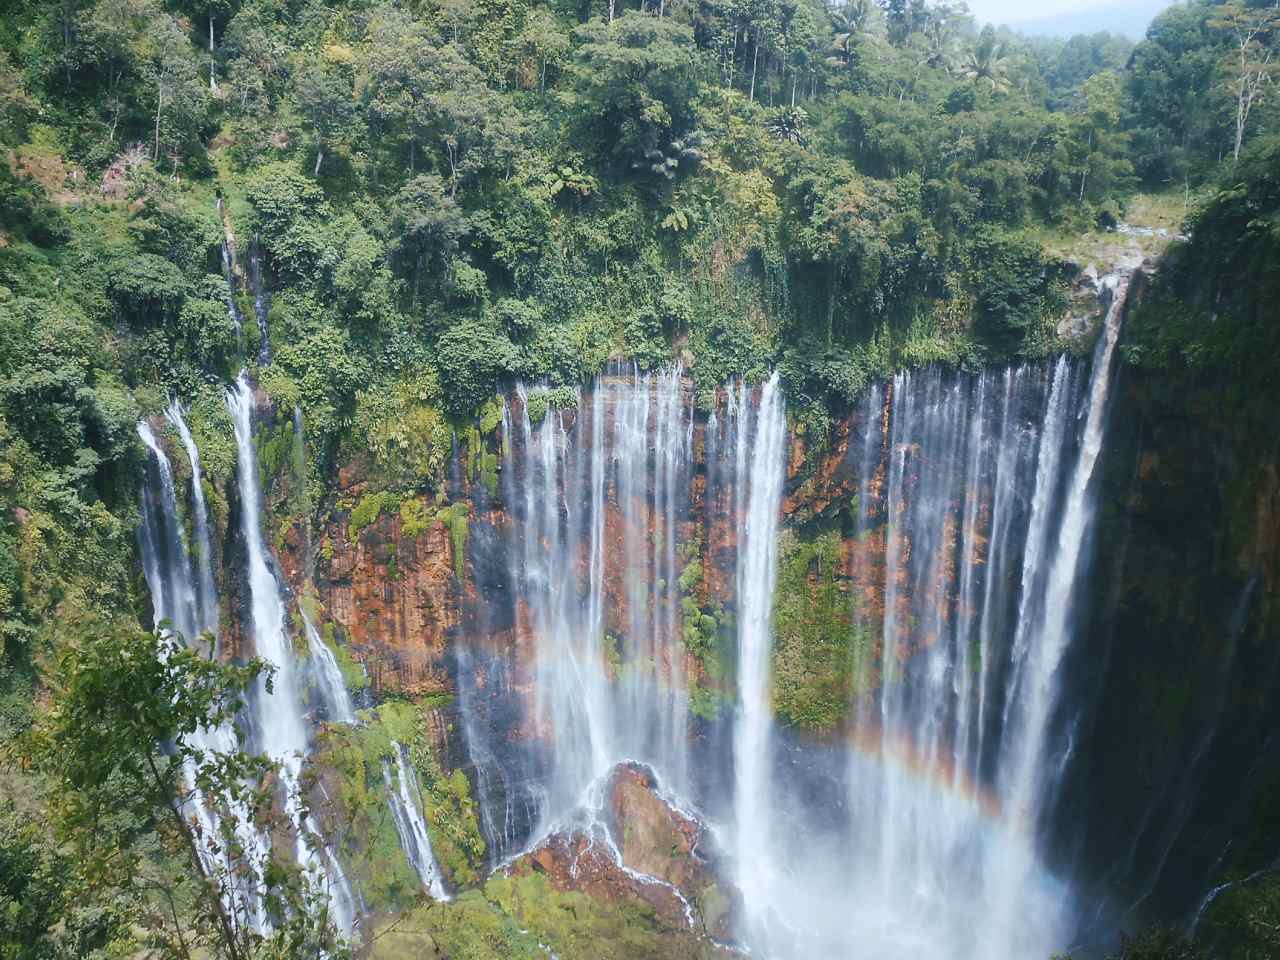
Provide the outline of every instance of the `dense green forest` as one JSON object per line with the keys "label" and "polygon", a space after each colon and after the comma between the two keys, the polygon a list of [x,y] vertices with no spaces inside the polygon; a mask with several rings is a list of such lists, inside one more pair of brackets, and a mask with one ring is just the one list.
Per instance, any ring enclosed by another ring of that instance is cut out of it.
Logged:
{"label": "dense green forest", "polygon": [[[166,780],[147,780],[138,743],[171,740],[199,711],[230,710],[247,676],[210,676],[180,659],[121,688],[142,603],[133,549],[141,452],[134,425],[178,394],[188,404],[209,475],[225,480],[236,467],[222,389],[245,365],[273,400],[304,411],[317,476],[347,453],[366,452],[396,486],[427,490],[442,484],[452,433],[491,415],[494,392],[516,379],[545,384],[547,404],[573,402],[572,387],[620,357],[648,368],[682,361],[704,395],[728,378],[780,370],[794,421],[817,437],[869,381],[897,368],[938,362],[966,367],[1089,347],[1058,335],[1078,266],[1061,253],[1078,236],[1122,224],[1136,195],[1174,211],[1190,238],[1173,245],[1130,329],[1124,355],[1133,365],[1226,373],[1274,397],[1280,251],[1280,8],[1263,2],[1193,0],[1170,7],[1138,44],[1104,32],[1059,42],[977,26],[962,3],[915,0],[641,0],[640,6],[568,0],[2,0],[0,21],[0,742],[0,958],[174,956],[164,911],[197,910],[159,896],[184,869],[181,830],[162,825]],[[228,284],[221,248],[229,230],[243,260],[261,269],[269,310]],[[316,931],[282,929],[271,955],[312,955]],[[211,906],[199,949],[228,956]],[[156,707],[143,719],[109,713],[130,697]],[[182,668],[196,671],[190,699],[178,696]]]}

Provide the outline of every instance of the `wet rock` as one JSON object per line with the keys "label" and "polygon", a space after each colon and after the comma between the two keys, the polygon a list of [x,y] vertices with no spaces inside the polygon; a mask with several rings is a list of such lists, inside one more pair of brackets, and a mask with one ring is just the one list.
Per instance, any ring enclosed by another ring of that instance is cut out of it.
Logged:
{"label": "wet rock", "polygon": [[622,764],[614,768],[605,784],[603,817],[586,824],[573,826],[553,835],[509,867],[512,874],[541,873],[560,891],[579,891],[610,905],[639,901],[651,907],[659,921],[672,929],[689,930],[717,941],[729,940],[740,895],[725,878],[708,829],[700,822],[676,808],[660,795],[652,770],[640,764]]}

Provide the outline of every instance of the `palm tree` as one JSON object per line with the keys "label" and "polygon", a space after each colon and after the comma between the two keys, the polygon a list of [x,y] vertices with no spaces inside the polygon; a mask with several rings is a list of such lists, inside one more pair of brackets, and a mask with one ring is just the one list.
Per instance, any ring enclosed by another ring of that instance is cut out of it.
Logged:
{"label": "palm tree", "polygon": [[829,62],[842,65],[851,62],[857,45],[864,39],[874,39],[874,24],[877,8],[874,0],[848,0],[844,7],[829,14],[835,31],[832,48],[836,55],[828,58]]}
{"label": "palm tree", "polygon": [[941,2],[930,9],[922,32],[919,54],[923,64],[935,69],[941,69],[950,74],[960,66],[957,56],[955,37],[957,26],[968,19],[967,9],[963,5]]}
{"label": "palm tree", "polygon": [[1010,82],[1008,74],[1011,63],[1009,57],[1004,55],[1004,46],[996,40],[994,32],[988,29],[983,31],[976,46],[967,52],[963,69],[964,77],[977,85],[987,85],[992,92],[1009,92]]}

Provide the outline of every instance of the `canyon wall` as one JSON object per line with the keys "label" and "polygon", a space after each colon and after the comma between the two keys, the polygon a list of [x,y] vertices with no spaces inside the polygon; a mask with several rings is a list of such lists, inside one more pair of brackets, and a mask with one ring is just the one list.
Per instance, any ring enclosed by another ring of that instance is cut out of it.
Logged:
{"label": "canyon wall", "polygon": [[[521,851],[546,809],[546,791],[557,776],[553,729],[537,700],[546,675],[528,595],[510,561],[518,537],[528,558],[550,552],[554,526],[581,506],[572,499],[602,495],[598,554],[606,568],[644,571],[643,590],[620,576],[601,583],[602,676],[616,686],[633,657],[635,625],[664,640],[649,656],[657,680],[685,679],[692,795],[705,798],[733,775],[725,759],[736,690],[740,498],[730,454],[733,387],[709,410],[693,409],[689,384],[670,374],[640,383],[636,372],[615,370],[579,395],[576,409],[545,409],[567,458],[547,490],[547,526],[528,534],[531,438],[547,434],[539,420],[519,439],[529,400],[510,394],[503,422],[456,439],[445,486],[419,492],[382,490],[368,462],[349,457],[303,510],[287,457],[277,457],[266,487],[279,575],[337,653],[362,705],[413,701],[443,778],[460,771],[476,806],[490,867]],[[1097,922],[1082,937],[1153,917],[1191,918],[1209,886],[1269,864],[1278,850],[1275,682],[1280,664],[1275,594],[1280,548],[1280,443],[1253,404],[1188,376],[1145,372],[1117,365],[1103,450],[1088,492],[1099,507],[1088,545],[1096,559],[1072,598],[1072,644],[1054,679],[1064,692],[1046,719],[1061,765],[1038,827],[1052,870],[1076,878]],[[1002,471],[1028,469],[1048,407],[1082,396],[1089,363],[1083,359],[971,375],[929,370],[874,386],[822,437],[789,431],[769,672],[778,741],[775,774],[801,782],[819,809],[841,817],[850,773],[829,759],[833,745],[865,746],[866,716],[886,683],[910,682],[944,648],[975,664],[980,640],[971,623],[995,623],[1011,643],[1031,612],[1015,601],[1027,546],[1006,527],[1034,513],[1029,478],[1012,487]],[[224,489],[214,508],[226,650],[242,654],[243,557],[235,489]],[[594,577],[587,545],[573,541],[548,554],[547,576],[581,584]],[[638,448],[619,447],[633,395],[670,404],[665,429],[645,422]],[[994,763],[979,745],[967,770],[950,774],[996,811]],[[661,465],[656,448],[672,451],[667,485],[620,494],[619,464],[646,476]],[[295,426],[259,394],[265,441],[281,443]],[[947,719],[977,741],[1000,725],[980,714]],[[1064,420],[1064,462],[1074,455],[1076,425]],[[609,471],[609,494],[591,493],[596,469]],[[956,688],[977,684],[963,670],[949,675]],[[608,435],[607,463],[588,466]],[[670,432],[656,447],[645,440],[655,428]],[[912,517],[938,518],[926,535]]]}

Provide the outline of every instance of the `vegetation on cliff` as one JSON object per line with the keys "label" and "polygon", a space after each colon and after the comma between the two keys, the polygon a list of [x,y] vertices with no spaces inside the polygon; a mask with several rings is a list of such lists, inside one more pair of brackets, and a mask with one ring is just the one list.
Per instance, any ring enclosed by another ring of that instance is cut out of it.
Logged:
{"label": "vegetation on cliff", "polygon": [[[703,394],[732,374],[754,377],[776,367],[803,423],[821,427],[871,378],[901,364],[970,364],[1041,355],[1057,346],[1069,269],[1041,238],[1115,223],[1134,189],[1178,191],[1193,235],[1169,260],[1126,336],[1133,364],[1213,369],[1271,385],[1280,244],[1276,102],[1260,95],[1275,79],[1277,24],[1268,4],[1198,0],[1163,13],[1137,48],[1106,34],[1053,44],[975,26],[959,3],[663,2],[627,9],[554,0],[431,0],[421,3],[336,0],[15,0],[0,24],[0,742],[51,735],[83,637],[134,638],[146,609],[132,557],[141,454],[133,426],[179,394],[205,460],[213,522],[225,528],[234,456],[221,385],[247,363],[281,415],[259,439],[277,542],[319,506],[334,465],[365,458],[371,487],[350,503],[349,534],[396,510],[407,536],[433,520],[448,524],[459,580],[465,572],[469,511],[440,498],[455,433],[472,475],[495,487],[493,392],[516,377],[546,385],[532,394],[531,416],[570,404],[574,386],[618,355],[648,367],[682,356]],[[66,766],[97,741],[68,727],[69,751],[2,772],[15,800],[0,808],[0,946],[4,957],[120,954],[161,922],[135,885],[172,869],[173,839],[150,810],[111,831],[82,814],[40,830],[40,811],[63,810]],[[822,537],[789,543],[783,557],[777,707],[786,720],[816,729],[837,723],[855,673],[847,610]],[[466,788],[414,751],[451,877],[475,883],[483,852]],[[712,681],[691,695],[704,717],[717,711],[725,618],[689,595],[686,639]],[[331,740],[354,809],[365,807],[386,747],[376,724]],[[531,928],[569,957],[575,948],[500,886],[458,904],[505,904],[494,935],[528,942]],[[85,785],[124,791],[138,757],[111,754]],[[77,854],[104,837],[123,858],[90,873]],[[393,901],[413,878],[385,864],[374,886]],[[176,731],[130,727],[144,752]],[[289,420],[296,407],[307,425],[307,452]],[[220,245],[237,251],[229,284]],[[383,824],[361,842],[388,844]],[[120,688],[121,710],[142,694]],[[195,893],[176,909],[198,915]]]}

